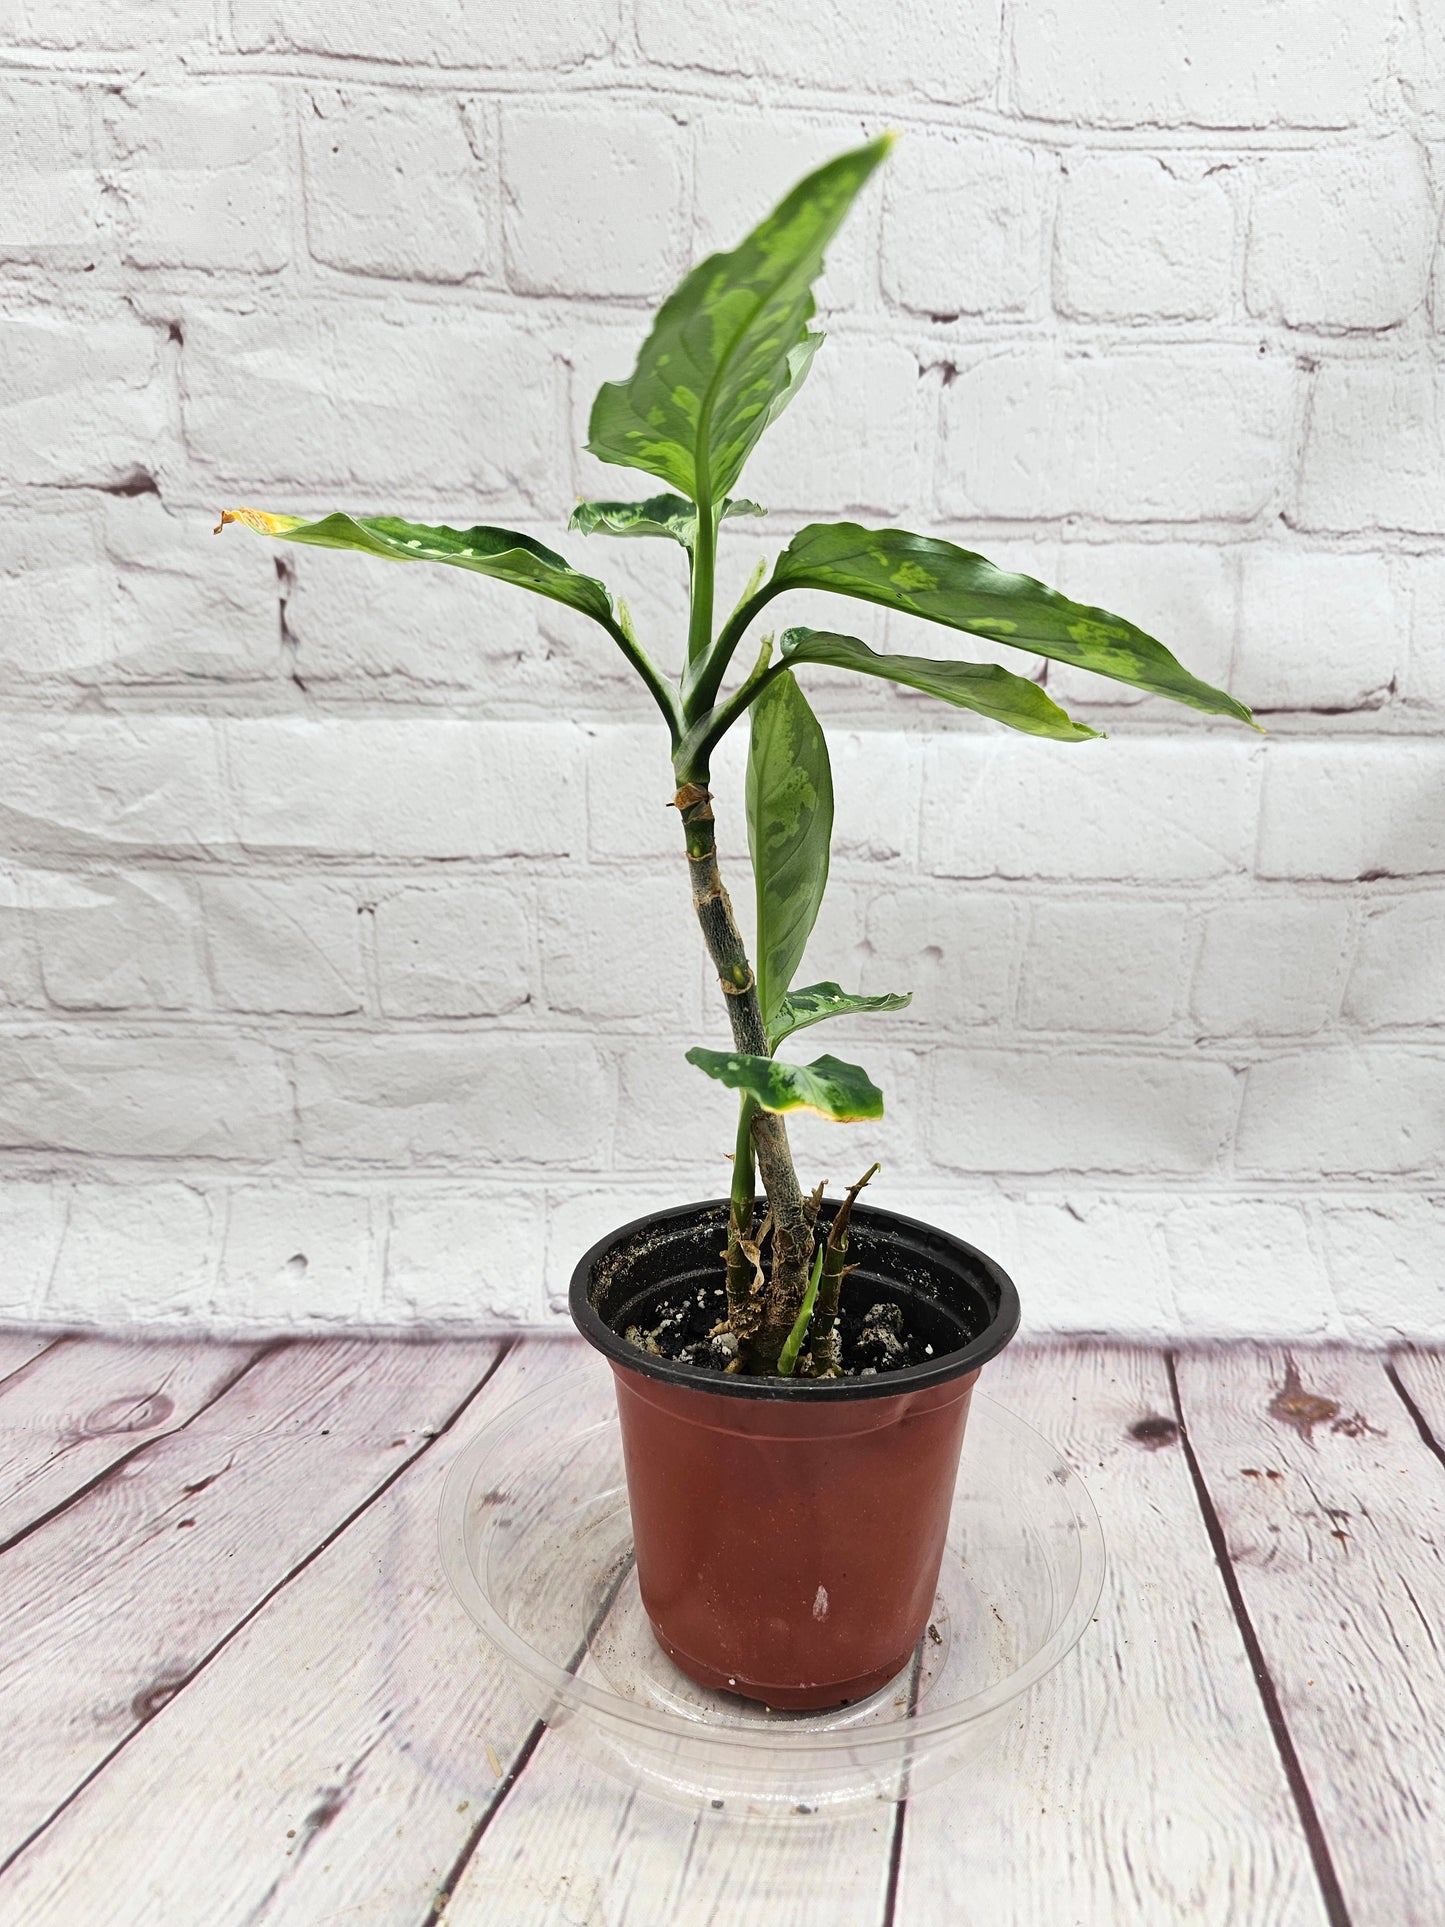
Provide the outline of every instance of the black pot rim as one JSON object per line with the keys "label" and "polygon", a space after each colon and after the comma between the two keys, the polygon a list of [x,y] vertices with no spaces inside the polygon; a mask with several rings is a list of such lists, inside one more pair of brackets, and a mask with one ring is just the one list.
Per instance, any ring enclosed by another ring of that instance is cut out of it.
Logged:
{"label": "black pot rim", "polygon": [[729,1208],[726,1197],[650,1212],[607,1233],[584,1254],[574,1269],[569,1288],[569,1312],[581,1335],[612,1363],[681,1388],[731,1397],[832,1402],[901,1395],[937,1386],[974,1371],[998,1355],[1017,1333],[1020,1316],[1018,1293],[1011,1278],[995,1260],[966,1241],[939,1228],[880,1207],[855,1205],[852,1219],[861,1226],[902,1233],[926,1249],[946,1250],[982,1273],[998,1292],[997,1310],[982,1331],[962,1347],[917,1364],[867,1378],[829,1379],[760,1378],[726,1374],[641,1352],[608,1326],[591,1304],[589,1290],[595,1265],[611,1250],[630,1237],[667,1223]]}

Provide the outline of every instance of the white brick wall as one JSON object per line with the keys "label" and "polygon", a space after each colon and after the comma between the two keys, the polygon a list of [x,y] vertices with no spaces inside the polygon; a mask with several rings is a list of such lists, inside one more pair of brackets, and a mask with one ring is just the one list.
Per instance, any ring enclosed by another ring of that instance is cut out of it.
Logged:
{"label": "white brick wall", "polygon": [[[826,15],[753,1],[686,14],[663,0],[499,0],[482,35],[463,0],[12,2],[0,12],[0,1321],[245,1330],[509,1326],[556,1318],[579,1250],[627,1216],[726,1186],[730,1104],[681,1060],[724,1028],[692,929],[661,729],[614,652],[582,618],[473,580],[209,535],[223,501],[510,523],[555,544],[624,593],[660,659],[678,661],[685,569],[676,553],[564,535],[575,494],[647,489],[579,452],[595,385],[628,369],[651,305],[691,258],[731,241],[809,164],[886,125],[903,139],[835,250],[820,295],[831,344],[744,479],[775,518],[726,532],[724,595],[806,515],[858,514],[938,531],[1138,619],[1261,711],[1267,740],[1052,665],[1034,672],[1113,740],[1071,749],[1006,736],[911,695],[818,672],[839,792],[834,878],[805,971],[916,998],[908,1012],[804,1041],[866,1062],[889,1097],[881,1127],[798,1129],[804,1175],[844,1180],[883,1155],[877,1198],[975,1237],[1017,1273],[1033,1330],[1436,1338],[1445,1327],[1445,366],[1445,41],[1435,8],[1314,0],[1188,8],[1149,0],[836,0]],[[783,606],[919,654],[970,646],[850,603]],[[745,923],[740,741],[718,763],[720,826]]]}

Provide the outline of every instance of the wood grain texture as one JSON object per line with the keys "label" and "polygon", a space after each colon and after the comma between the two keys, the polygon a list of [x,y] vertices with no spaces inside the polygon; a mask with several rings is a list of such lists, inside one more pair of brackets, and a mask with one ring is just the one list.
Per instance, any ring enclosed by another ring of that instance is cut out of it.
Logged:
{"label": "wood grain texture", "polygon": [[[507,1401],[577,1366],[578,1346],[545,1342],[517,1347],[444,1436],[264,1608],[0,1879],[0,1917],[8,1924],[105,1920],[108,1927],[279,1927],[419,1925],[534,1731],[534,1717],[450,1591],[437,1563],[436,1524],[441,1485],[452,1458]],[[478,1346],[440,1348],[473,1355],[461,1378],[477,1374]]]}
{"label": "wood grain texture", "polygon": [[[98,1768],[156,1715],[237,1626],[444,1424],[497,1357],[498,1341],[413,1344],[331,1341],[290,1346],[267,1356],[183,1432],[154,1442],[0,1560],[0,1728],[5,1734],[6,1772],[0,1784],[0,1851],[9,1856]],[[227,1787],[252,1733],[252,1708],[242,1696],[176,1767],[192,1777],[207,1760],[218,1817],[233,1819]],[[170,1826],[160,1807],[113,1810],[109,1823],[76,1844],[76,1807],[65,1816],[73,1871],[83,1871],[145,1838],[129,1821],[142,1810],[158,1829]],[[286,1694],[298,1687],[298,1660],[283,1644],[270,1653],[275,1682]],[[327,1605],[312,1595],[313,1640],[329,1639],[332,1619],[353,1603],[342,1596]],[[406,1571],[373,1563],[358,1584],[367,1601]],[[114,1905],[98,1911],[93,1887],[68,1918],[114,1918]],[[12,1875],[0,1882],[0,1917],[7,1909]]]}
{"label": "wood grain texture", "polygon": [[25,1368],[0,1381],[0,1547],[4,1545],[143,1444],[182,1428],[260,1354],[260,1346],[66,1339],[52,1345]]}
{"label": "wood grain texture", "polygon": [[0,1383],[25,1367],[59,1341],[52,1335],[39,1335],[16,1331],[0,1331]]}
{"label": "wood grain texture", "polygon": [[1241,1589],[1315,1803],[1354,1927],[1438,1927],[1445,1913],[1445,1478],[1377,1358],[1334,1351],[1300,1353],[1260,1348],[1184,1358],[1177,1369],[1186,1423],[1221,1522]]}
{"label": "wood grain texture", "polygon": [[1445,1352],[1407,1351],[1395,1354],[1390,1361],[1391,1368],[1429,1434],[1431,1447],[1445,1458]]}
{"label": "wood grain texture", "polygon": [[[1315,1927],[1325,1919],[1308,1851],[1177,1439],[1167,1372],[1158,1354],[1103,1346],[1083,1349],[1015,1348],[986,1369],[979,1387],[1048,1437],[1080,1472],[1102,1517],[1110,1569],[1095,1622],[1076,1651],[1040,1687],[1004,1742],[962,1775],[909,1801],[903,1830],[897,1920],[974,1927],[1159,1927],[1176,1921],[1232,1927]],[[967,1439],[960,1477],[968,1478]]]}

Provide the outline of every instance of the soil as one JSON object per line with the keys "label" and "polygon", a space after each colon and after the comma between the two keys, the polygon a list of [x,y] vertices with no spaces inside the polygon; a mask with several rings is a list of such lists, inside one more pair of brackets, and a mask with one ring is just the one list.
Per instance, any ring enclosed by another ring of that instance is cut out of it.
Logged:
{"label": "soil", "polygon": [[[736,1354],[736,1342],[731,1333],[717,1331],[726,1316],[725,1288],[721,1276],[715,1286],[680,1280],[672,1291],[654,1300],[647,1328],[633,1323],[622,1334],[637,1350],[711,1371],[725,1372]],[[838,1321],[843,1377],[871,1377],[919,1364],[934,1356],[934,1345],[908,1330],[904,1305],[881,1296],[866,1306],[841,1305]],[[802,1376],[807,1346],[798,1366]]]}

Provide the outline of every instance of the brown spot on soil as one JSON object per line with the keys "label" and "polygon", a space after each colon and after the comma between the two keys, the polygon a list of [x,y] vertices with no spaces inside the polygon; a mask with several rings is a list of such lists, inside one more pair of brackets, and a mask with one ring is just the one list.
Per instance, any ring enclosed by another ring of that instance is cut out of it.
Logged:
{"label": "brown spot on soil", "polygon": [[1295,1363],[1291,1359],[1286,1362],[1284,1383],[1276,1392],[1267,1409],[1270,1416],[1278,1422],[1291,1428],[1307,1443],[1312,1444],[1314,1427],[1338,1418],[1340,1408],[1337,1401],[1307,1391],[1303,1388]]}
{"label": "brown spot on soil", "polygon": [[1128,1429],[1128,1437],[1152,1452],[1177,1443],[1179,1435],[1179,1427],[1176,1421],[1162,1415],[1149,1415],[1133,1423]]}

